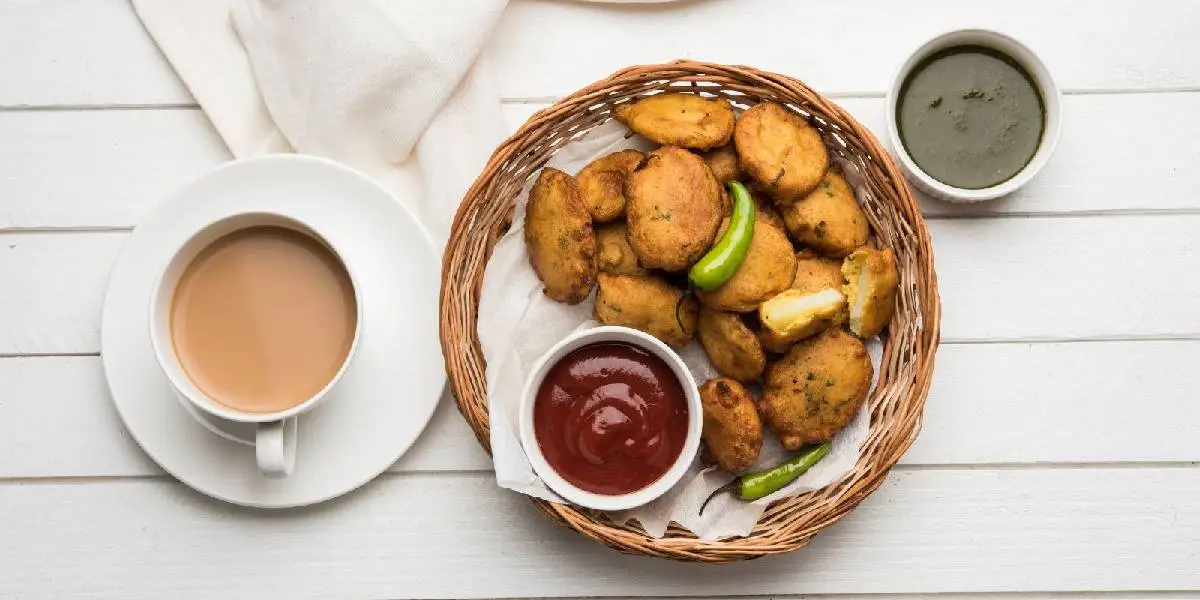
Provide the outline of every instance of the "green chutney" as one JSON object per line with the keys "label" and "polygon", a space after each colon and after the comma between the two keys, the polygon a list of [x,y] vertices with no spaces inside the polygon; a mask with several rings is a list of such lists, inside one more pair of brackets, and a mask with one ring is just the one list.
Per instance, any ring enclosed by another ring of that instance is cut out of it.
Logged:
{"label": "green chutney", "polygon": [[1045,111],[1043,98],[1030,75],[1010,57],[993,49],[981,46],[959,46],[940,51],[923,60],[911,72],[901,87],[896,118],[901,139],[908,154],[925,173],[947,185],[967,189],[980,189],[993,186],[1012,178],[1030,162],[1039,147],[1045,127]]}

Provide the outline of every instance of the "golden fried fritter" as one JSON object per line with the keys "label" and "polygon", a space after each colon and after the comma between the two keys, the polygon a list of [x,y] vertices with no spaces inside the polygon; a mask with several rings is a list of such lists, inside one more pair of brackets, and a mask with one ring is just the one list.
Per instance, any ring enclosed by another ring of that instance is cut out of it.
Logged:
{"label": "golden fried fritter", "polygon": [[[705,305],[720,311],[746,312],[755,310],[761,302],[788,288],[795,275],[796,263],[793,247],[783,231],[771,225],[760,217],[756,219],[753,236],[745,258],[732,277],[719,287],[710,291],[698,290],[697,294]],[[718,232],[718,237],[722,235],[729,222],[725,219]]]}
{"label": "golden fried fritter", "polygon": [[825,329],[835,322],[836,318],[845,311],[846,299],[838,288],[826,288],[817,292],[809,293],[796,289],[789,289],[767,300],[759,306],[759,316],[764,331],[769,331],[772,347],[795,342],[813,335]]}
{"label": "golden fried fritter", "polygon": [[785,224],[782,217],[768,197],[762,194],[757,194],[753,196],[756,202],[756,215],[759,220],[775,227],[782,232],[786,232]]}
{"label": "golden fried fritter", "polygon": [[723,375],[741,381],[751,381],[760,377],[765,367],[765,353],[755,333],[748,328],[737,313],[715,311],[707,307],[701,307],[697,335],[714,367]]}
{"label": "golden fried fritter", "polygon": [[801,243],[829,256],[844,257],[867,242],[869,234],[869,225],[865,214],[856,201],[853,190],[841,175],[831,171],[808,196],[793,204],[779,207],[789,232]]}
{"label": "golden fried fritter", "polygon": [[819,255],[808,249],[797,252],[797,271],[791,287],[807,293],[815,293],[827,288],[841,290],[845,282],[842,273],[842,262]]}
{"label": "golden fried fritter", "polygon": [[525,215],[524,232],[530,264],[543,283],[546,296],[556,301],[577,304],[587,297],[595,283],[597,268],[595,234],[592,227],[590,215],[580,196],[576,181],[564,172],[551,168],[543,168],[530,192]]}
{"label": "golden fried fritter", "polygon": [[[752,191],[751,192],[756,204],[756,212],[757,218],[771,225],[776,227],[781,231],[786,232],[786,228],[782,217],[776,209],[772,201],[764,193]],[[727,218],[732,215],[732,197],[727,188],[722,187],[722,215]]]}
{"label": "golden fried fritter", "polygon": [[750,468],[760,453],[763,441],[761,421],[752,397],[745,387],[733,379],[725,378],[713,378],[704,383],[699,390],[703,411],[703,440],[721,468],[730,472],[740,472]]}
{"label": "golden fried fritter", "polygon": [[[597,277],[599,282],[594,311],[594,318],[603,324],[629,327],[643,331],[673,346],[682,347],[689,342],[697,327],[699,304],[693,297],[689,297],[680,305],[679,301],[685,292],[657,276],[614,275],[602,273]],[[679,305],[677,318],[676,309]]]}
{"label": "golden fried fritter", "polygon": [[723,186],[730,181],[737,180],[741,174],[735,147],[731,142],[700,155],[713,173],[719,184]]}
{"label": "golden fried fritter", "polygon": [[777,202],[787,204],[799,200],[817,186],[828,167],[828,154],[819,132],[801,116],[774,102],[762,102],[744,112],[736,122],[734,140],[741,168],[757,181]]}
{"label": "golden fried fritter", "polygon": [[773,354],[785,354],[792,346],[793,342],[778,336],[772,332],[769,328],[761,327],[756,334],[764,350]]}
{"label": "golden fried fritter", "polygon": [[612,274],[633,275],[646,275],[650,272],[639,265],[637,257],[627,239],[627,227],[624,221],[616,221],[596,228],[598,263],[599,271]]}
{"label": "golden fried fritter", "polygon": [[629,241],[644,267],[676,271],[686,269],[703,255],[713,243],[721,219],[720,188],[711,172],[698,156],[679,147],[665,146],[650,153],[648,159],[627,178],[625,190]]}
{"label": "golden fried fritter", "polygon": [[849,325],[852,332],[861,337],[867,338],[879,334],[891,320],[895,309],[898,279],[895,257],[890,249],[881,250],[865,247],[855,251],[846,258],[841,270],[847,282],[843,288],[849,302]]}
{"label": "golden fried fritter", "polygon": [[733,203],[732,195],[730,193],[727,188],[722,186],[720,192],[720,201],[722,212],[722,217],[727,218],[732,215]]}
{"label": "golden fried fritter", "polygon": [[618,105],[615,110],[615,118],[637,133],[659,144],[705,150],[726,144],[733,133],[735,116],[731,106],[727,100],[682,93],[664,93],[641,99],[635,102]]}
{"label": "golden fried fritter", "polygon": [[600,158],[590,163],[581,170],[576,178],[578,182],[583,200],[588,207],[594,222],[601,223],[610,221],[624,214],[626,205],[624,193],[624,184],[626,176],[633,171],[644,158],[644,154],[636,150],[623,150]]}
{"label": "golden fried fritter", "polygon": [[[841,290],[844,283],[841,271],[842,263],[836,260],[821,256],[805,248],[796,254],[797,270],[790,289],[782,293],[797,291],[807,294],[815,294],[827,289]],[[778,354],[785,353],[799,337],[789,337],[777,334],[766,326],[759,328],[758,337],[765,350]],[[811,333],[815,334],[826,326],[837,325],[846,321],[845,303],[842,308],[829,322],[820,322],[819,326],[814,327]]]}
{"label": "golden fried fritter", "polygon": [[778,361],[768,367],[761,406],[764,419],[786,449],[795,450],[807,444],[830,441],[834,434],[848,424],[867,396],[873,376],[873,367],[865,346],[862,341],[839,328],[830,328],[818,335],[797,343]]}
{"label": "golden fried fritter", "polygon": [[815,334],[830,326],[841,324],[846,321],[846,300],[844,296],[841,263],[835,260],[820,256],[806,249],[796,254],[797,270],[790,288],[759,305],[759,316],[762,327],[759,337],[766,350],[776,353],[785,353],[792,343]]}

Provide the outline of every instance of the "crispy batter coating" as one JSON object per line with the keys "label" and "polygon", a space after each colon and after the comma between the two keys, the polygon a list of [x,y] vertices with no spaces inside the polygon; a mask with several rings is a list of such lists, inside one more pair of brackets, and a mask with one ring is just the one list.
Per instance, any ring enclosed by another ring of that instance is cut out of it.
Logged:
{"label": "crispy batter coating", "polygon": [[765,367],[766,359],[762,346],[754,332],[749,329],[737,313],[715,311],[707,307],[701,307],[697,335],[714,367],[723,375],[741,381],[751,381],[760,377]]}
{"label": "crispy batter coating", "polygon": [[637,256],[628,242],[626,222],[620,221],[615,221],[596,228],[598,263],[599,271],[612,274],[633,275],[646,275],[650,272],[638,264]]}
{"label": "crispy batter coating", "polygon": [[842,273],[842,262],[819,255],[808,249],[796,253],[797,263],[797,270],[791,288],[800,290],[807,293],[815,293],[827,288],[841,290],[845,282]]}
{"label": "crispy batter coating", "polygon": [[[756,204],[756,214],[757,218],[771,225],[776,227],[781,231],[786,232],[786,227],[782,217],[768,196],[763,192],[756,190],[750,190]],[[726,219],[732,215],[732,197],[727,188],[722,186],[722,194],[721,198],[722,206],[722,214]]]}
{"label": "crispy batter coating", "polygon": [[700,155],[713,173],[719,184],[723,186],[730,181],[738,180],[741,175],[741,171],[738,161],[738,157],[734,144],[728,143]]}
{"label": "crispy batter coating", "polygon": [[577,184],[572,177],[557,169],[543,168],[530,192],[525,215],[524,232],[530,264],[543,283],[546,296],[556,301],[577,304],[587,297],[595,283],[597,269],[596,240],[589,213],[581,198]]}
{"label": "crispy batter coating", "polygon": [[873,376],[873,367],[863,342],[839,328],[830,328],[818,335],[797,343],[778,361],[768,367],[761,406],[764,419],[786,449],[795,450],[807,444],[829,441],[836,433],[849,423],[867,396]]}
{"label": "crispy batter coating", "polygon": [[643,267],[677,271],[686,269],[703,255],[713,243],[721,220],[720,187],[701,159],[693,153],[678,147],[665,146],[650,153],[648,159],[627,178],[625,190],[629,241]]}
{"label": "crispy batter coating", "polygon": [[752,397],[743,385],[730,378],[713,378],[704,383],[699,390],[704,415],[703,440],[721,468],[730,472],[740,472],[750,468],[760,453],[763,441],[761,421]]}
{"label": "crispy batter coating", "polygon": [[721,212],[723,218],[727,218],[732,215],[733,201],[732,196],[726,187],[721,187],[720,194],[720,201],[722,213]]}
{"label": "crispy batter coating", "polygon": [[[783,293],[797,290],[805,294],[814,294],[826,289],[842,290],[844,282],[841,270],[842,262],[819,255],[807,248],[796,254],[797,270],[790,289]],[[766,351],[777,354],[785,353],[799,337],[793,338],[777,334],[768,327],[761,327],[757,334],[761,343]],[[827,326],[838,325],[846,321],[846,312],[843,307],[830,321],[822,323],[813,329],[812,334],[816,333]]]}
{"label": "crispy batter coating", "polygon": [[794,202],[805,196],[818,184],[828,168],[828,154],[819,132],[801,116],[774,102],[762,102],[744,112],[736,122],[734,140],[741,168],[757,181],[777,202],[786,204]]}
{"label": "crispy batter coating", "polygon": [[[672,346],[681,347],[689,342],[697,327],[699,305],[694,297],[688,297],[680,306],[679,301],[685,292],[657,276],[613,275],[602,272],[598,277],[599,284],[594,311],[595,319],[604,324],[630,327],[646,332]],[[677,320],[676,309],[679,305]]]}
{"label": "crispy batter coating", "polygon": [[779,336],[766,327],[762,327],[755,333],[765,351],[774,354],[784,354],[792,347],[793,342]]}
{"label": "crispy batter coating", "polygon": [[645,155],[639,151],[630,149],[616,152],[597,159],[583,168],[576,177],[584,202],[588,207],[594,222],[601,223],[610,221],[624,214],[626,205],[624,190],[625,178],[640,164]]}
{"label": "crispy batter coating", "polygon": [[869,225],[865,214],[856,201],[853,190],[841,175],[831,171],[822,180],[819,186],[803,199],[791,205],[781,206],[780,210],[788,230],[799,242],[827,256],[844,257],[867,242],[869,234]]}
{"label": "crispy batter coating", "polygon": [[789,289],[769,299],[759,306],[759,316],[764,330],[769,331],[769,338],[773,347],[779,347],[811,336],[827,328],[845,311],[846,299],[838,288],[826,288],[819,291],[811,293],[796,289]]}
{"label": "crispy batter coating", "polygon": [[[698,290],[697,294],[705,305],[720,311],[746,312],[755,310],[761,302],[788,288],[795,275],[796,263],[793,247],[783,232],[760,217],[756,219],[754,231],[745,259],[731,278],[715,290],[708,291]],[[722,235],[729,222],[727,218],[722,224],[717,236]]]}
{"label": "crispy batter coating", "polygon": [[876,249],[864,247],[855,251],[845,259],[842,269],[846,282],[844,292],[849,302],[849,325],[852,332],[861,337],[867,338],[879,334],[889,323],[895,310],[898,278],[895,256],[890,249]]}
{"label": "crispy batter coating", "polygon": [[759,220],[775,227],[782,232],[786,232],[786,228],[782,217],[771,201],[768,196],[761,194],[755,194],[754,196],[756,203],[756,215]]}
{"label": "crispy batter coating", "polygon": [[731,106],[727,100],[682,93],[665,93],[647,97],[632,103],[618,105],[615,110],[616,119],[637,133],[659,144],[705,150],[726,144],[733,134],[735,117]]}

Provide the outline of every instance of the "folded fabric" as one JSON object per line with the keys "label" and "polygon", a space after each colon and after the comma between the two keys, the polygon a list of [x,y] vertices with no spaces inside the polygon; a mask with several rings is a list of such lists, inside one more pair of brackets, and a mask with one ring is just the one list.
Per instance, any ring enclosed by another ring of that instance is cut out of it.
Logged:
{"label": "folded fabric", "polygon": [[382,181],[422,222],[441,247],[460,198],[505,132],[499,102],[481,54],[503,10],[505,0],[451,0],[436,3],[374,0],[331,2],[320,0],[133,0],[139,17],[236,157],[291,151],[328,157],[349,164]]}

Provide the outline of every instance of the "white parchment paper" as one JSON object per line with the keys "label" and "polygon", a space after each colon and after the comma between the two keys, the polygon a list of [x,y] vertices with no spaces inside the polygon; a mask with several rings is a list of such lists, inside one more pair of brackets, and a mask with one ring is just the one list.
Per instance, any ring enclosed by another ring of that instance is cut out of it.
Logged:
{"label": "white parchment paper", "polygon": [[[524,209],[532,178],[517,200],[512,229],[499,241],[486,268],[479,309],[479,335],[486,362],[492,449],[497,483],[502,487],[554,502],[563,502],[535,475],[518,439],[517,414],[525,378],[538,358],[563,337],[577,329],[598,326],[592,317],[593,298],[572,306],[551,301],[542,294],[542,286],[528,262],[523,235]],[[868,417],[865,405],[846,428],[835,436],[831,452],[811,470],[784,489],[754,503],[745,503],[725,493],[712,501],[701,517],[698,507],[711,492],[734,477],[714,467],[704,469],[697,459],[675,488],[649,505],[609,515],[618,523],[636,519],[651,536],[661,537],[672,520],[706,541],[748,534],[768,504],[776,499],[818,489],[836,481],[852,469],[868,429]],[[595,158],[623,149],[649,150],[655,146],[639,136],[629,136],[628,128],[612,120],[560,149],[546,165],[574,174]],[[698,384],[718,375],[698,342],[694,340],[679,351]],[[772,467],[790,456],[767,430],[763,449],[753,469]],[[867,342],[877,381],[883,345],[875,338]],[[841,165],[847,170],[855,168],[848,163]]]}

